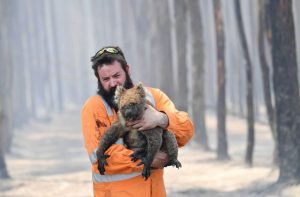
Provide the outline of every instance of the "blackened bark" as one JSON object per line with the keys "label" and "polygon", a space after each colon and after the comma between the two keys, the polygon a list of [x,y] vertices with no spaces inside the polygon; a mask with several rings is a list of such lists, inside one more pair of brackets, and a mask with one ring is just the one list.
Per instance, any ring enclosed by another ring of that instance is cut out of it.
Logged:
{"label": "blackened bark", "polygon": [[17,33],[16,26],[8,24],[14,24],[16,17],[15,15],[12,15],[16,2],[10,1],[4,1],[1,9],[3,23],[7,28],[3,28],[3,29],[0,33],[1,38],[0,38],[3,48],[3,52],[1,53],[2,57],[0,57],[1,60],[0,71],[0,105],[2,105],[0,111],[1,115],[1,121],[2,121],[0,126],[2,130],[0,136],[2,149],[4,153],[9,153],[11,149],[11,146],[13,138],[13,102],[12,104],[13,98],[13,94],[12,90],[13,86],[13,72],[14,66],[13,57],[15,54],[12,46],[17,45],[14,43],[14,39]]}
{"label": "blackened bark", "polygon": [[[7,114],[7,100],[12,98],[8,97],[11,87],[11,83],[9,74],[9,70],[11,70],[10,55],[8,55],[12,52],[8,50],[8,32],[3,28],[0,32],[0,40],[2,41],[0,49],[0,60],[1,58],[0,67],[0,179],[9,177],[8,174],[5,162],[5,155],[4,157],[6,146],[8,139],[7,135],[9,135],[10,130],[7,130],[7,117],[9,117]],[[9,25],[8,15],[8,11],[9,7],[8,5],[8,1],[0,1],[0,27]]]}
{"label": "blackened bark", "polygon": [[[3,108],[0,107],[0,179],[9,178],[9,176],[6,165],[5,158],[5,143],[4,141],[6,137],[5,138],[4,121],[4,112]],[[0,100],[0,105],[4,104],[3,103],[1,97]]]}
{"label": "blackened bark", "polygon": [[263,90],[264,98],[265,103],[267,112],[268,120],[274,141],[275,146],[274,144],[273,162],[276,166],[278,163],[278,147],[276,137],[277,136],[275,128],[275,115],[274,108],[272,102],[272,95],[270,81],[270,71],[265,52],[265,43],[266,45],[265,39],[267,35],[268,31],[267,26],[268,28],[265,15],[266,15],[265,8],[265,1],[258,0],[259,6],[259,33],[258,37],[259,53],[260,65],[262,73]]}
{"label": "blackened bark", "polygon": [[273,79],[274,87],[276,119],[277,139],[279,151],[279,167],[280,173],[278,181],[280,182],[291,181],[300,181],[300,145],[299,141],[300,137],[300,102],[299,93],[297,60],[296,59],[295,30],[292,9],[292,0],[272,0],[270,3],[270,16],[272,32],[272,48],[273,70]]}
{"label": "blackened bark", "polygon": [[[149,11],[147,5],[147,1],[141,1],[137,2],[133,1],[130,1],[134,11],[133,13],[134,15],[135,24],[136,28],[137,44],[137,51],[139,51],[139,58],[137,58],[137,63],[140,68],[139,74],[143,80],[144,85],[145,84],[149,84],[149,83],[152,78],[149,74],[150,72],[151,74],[151,67],[147,65],[146,57],[147,57],[146,53],[147,47],[147,31],[148,33],[150,29],[149,26],[149,21],[148,17],[145,17]],[[121,3],[118,3],[119,8],[120,12],[125,10],[122,10]]]}
{"label": "blackened bark", "polygon": [[[6,130],[7,126],[7,114],[5,114],[7,110],[5,110],[4,103],[5,103],[5,99],[7,99],[7,95],[5,95],[4,89],[3,85],[8,83],[4,80],[6,79],[4,76],[6,73],[2,71],[5,71],[4,66],[6,64],[0,64],[0,74],[0,87],[1,85],[0,94],[0,179],[5,178],[9,178],[9,177],[6,166],[5,159],[5,154],[7,147],[7,135],[9,135],[8,130]],[[3,52],[1,50],[0,48],[0,52]],[[0,55],[0,57],[2,57],[1,55],[2,53]],[[1,13],[0,15],[1,17]]]}
{"label": "blackened bark", "polygon": [[171,31],[170,27],[171,23],[169,11],[168,1],[162,1],[159,3],[155,2],[154,5],[156,12],[153,14],[157,14],[156,21],[158,33],[155,37],[157,38],[156,57],[155,64],[158,64],[158,79],[159,87],[174,101],[174,92],[173,83],[174,85],[173,79],[173,75],[171,47]]}
{"label": "blackened bark", "polygon": [[205,150],[209,150],[208,139],[206,128],[205,117],[205,112],[204,77],[205,72],[204,67],[204,46],[202,24],[202,20],[200,11],[199,6],[199,1],[195,0],[188,0],[187,3],[188,13],[190,17],[191,22],[191,26],[192,54],[192,70],[193,75],[192,78],[193,100],[192,104],[193,112],[193,118],[196,128],[196,139]]}
{"label": "blackened bark", "polygon": [[229,159],[228,150],[226,130],[226,93],[225,89],[226,81],[225,55],[225,40],[223,20],[222,15],[221,4],[220,0],[214,0],[214,6],[215,26],[216,30],[217,50],[217,86],[218,84],[217,92],[218,96],[217,101],[217,130],[218,128],[217,135],[217,158],[220,160],[225,160]]}
{"label": "blackened bark", "polygon": [[10,178],[9,174],[8,173],[5,161],[4,153],[0,150],[0,179],[5,179]]}
{"label": "blackened bark", "polygon": [[246,90],[247,98],[247,119],[248,127],[247,144],[246,155],[245,160],[247,164],[251,166],[253,162],[253,158],[254,140],[255,136],[254,135],[254,121],[253,94],[252,65],[248,49],[245,32],[244,30],[241,12],[240,0],[235,0],[235,8],[239,34],[240,35],[241,43],[244,53],[246,64],[246,79],[247,81],[246,86],[247,92]]}

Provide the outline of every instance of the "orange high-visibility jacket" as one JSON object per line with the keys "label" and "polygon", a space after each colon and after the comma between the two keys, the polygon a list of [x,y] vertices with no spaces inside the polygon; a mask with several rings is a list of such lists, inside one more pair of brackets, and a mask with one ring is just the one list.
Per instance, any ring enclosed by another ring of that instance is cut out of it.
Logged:
{"label": "orange high-visibility jacket", "polygon": [[[108,165],[105,166],[105,175],[100,175],[97,166],[97,162],[96,151],[99,144],[99,141],[104,133],[117,118],[117,113],[112,109],[108,105],[99,95],[96,96],[92,96],[87,100],[82,109],[82,129],[84,138],[85,146],[92,164],[92,172],[94,191],[94,197],[107,196],[119,197],[128,196],[132,197],[137,196],[149,197],[151,196],[155,197],[166,196],[163,178],[163,170],[160,169],[151,171],[151,175],[146,182],[141,175],[141,173],[143,166],[137,166],[138,162],[132,162],[129,155],[134,152],[124,147],[120,139],[105,152],[110,156],[107,160]],[[175,134],[179,147],[184,146],[191,138],[194,132],[194,128],[191,120],[186,112],[178,111],[175,107],[173,103],[163,92],[158,89],[152,88],[146,88],[147,98],[155,107],[159,111],[166,113],[169,119],[169,123],[167,130],[171,131]]]}

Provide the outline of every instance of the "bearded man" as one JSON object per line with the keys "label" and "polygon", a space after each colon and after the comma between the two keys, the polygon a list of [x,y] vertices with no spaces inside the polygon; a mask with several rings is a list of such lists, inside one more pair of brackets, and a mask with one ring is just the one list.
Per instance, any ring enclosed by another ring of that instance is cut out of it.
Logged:
{"label": "bearded man", "polygon": [[[160,152],[155,156],[151,166],[153,169],[150,177],[145,181],[141,175],[143,166],[138,166],[139,161],[133,162],[130,156],[133,152],[124,146],[122,140],[118,140],[118,142],[110,147],[105,153],[111,156],[107,160],[107,164],[105,167],[105,175],[101,175],[98,170],[96,151],[98,147],[101,137],[117,118],[118,107],[114,101],[114,96],[117,86],[121,85],[127,89],[133,87],[133,83],[130,76],[130,67],[127,63],[124,54],[120,48],[115,46],[106,46],[99,50],[91,59],[94,73],[98,81],[98,90],[97,95],[89,97],[83,106],[81,117],[85,147],[89,156],[92,166],[93,191],[95,197],[102,197],[106,196],[119,197],[127,196],[136,197],[144,196],[145,197],[155,197],[166,196],[166,192],[163,179],[163,167],[169,162],[166,153]],[[147,99],[151,102],[154,107],[148,104],[142,119],[132,122],[127,122],[126,125],[141,131],[151,129],[158,126],[174,133],[179,147],[184,146],[191,138],[194,132],[194,128],[191,120],[186,112],[178,111],[172,101],[159,89],[147,87]]]}

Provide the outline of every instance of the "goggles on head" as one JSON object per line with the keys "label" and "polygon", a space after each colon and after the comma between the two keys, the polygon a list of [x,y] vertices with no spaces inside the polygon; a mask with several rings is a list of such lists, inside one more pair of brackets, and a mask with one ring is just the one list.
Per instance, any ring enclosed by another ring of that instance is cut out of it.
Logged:
{"label": "goggles on head", "polygon": [[108,48],[104,48],[100,50],[95,54],[94,58],[98,58],[99,57],[105,52],[113,54],[118,54],[119,52],[116,48],[110,47],[106,47]]}

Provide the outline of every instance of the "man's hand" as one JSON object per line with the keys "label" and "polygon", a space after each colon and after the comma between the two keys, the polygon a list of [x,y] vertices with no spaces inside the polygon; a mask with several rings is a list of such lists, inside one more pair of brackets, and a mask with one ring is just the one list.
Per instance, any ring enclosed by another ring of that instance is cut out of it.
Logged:
{"label": "man's hand", "polygon": [[143,117],[139,120],[131,122],[127,122],[126,125],[129,127],[136,129],[140,130],[139,131],[151,129],[156,127],[159,126],[163,128],[166,128],[168,125],[169,124],[167,115],[165,113],[157,111],[157,110],[150,105],[147,104],[146,107]]}
{"label": "man's hand", "polygon": [[164,168],[164,167],[168,162],[168,155],[166,153],[162,152],[158,152],[155,156],[151,165],[151,168],[160,169]]}

